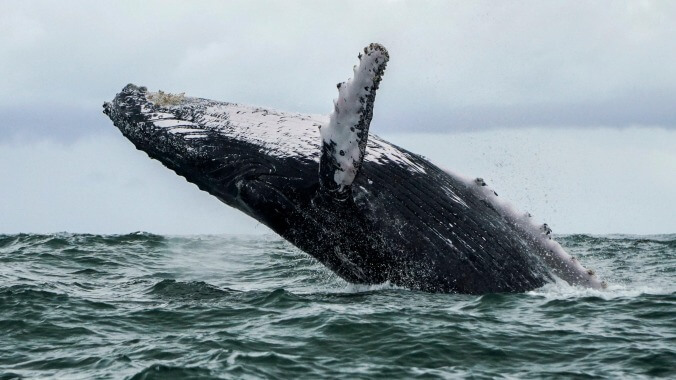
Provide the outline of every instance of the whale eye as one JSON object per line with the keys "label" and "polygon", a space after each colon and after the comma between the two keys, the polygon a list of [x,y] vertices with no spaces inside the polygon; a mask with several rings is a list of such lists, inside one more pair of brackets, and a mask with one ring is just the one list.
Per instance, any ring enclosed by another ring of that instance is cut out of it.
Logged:
{"label": "whale eye", "polygon": [[342,156],[346,155],[344,154],[346,153],[342,150],[340,150],[339,154]]}

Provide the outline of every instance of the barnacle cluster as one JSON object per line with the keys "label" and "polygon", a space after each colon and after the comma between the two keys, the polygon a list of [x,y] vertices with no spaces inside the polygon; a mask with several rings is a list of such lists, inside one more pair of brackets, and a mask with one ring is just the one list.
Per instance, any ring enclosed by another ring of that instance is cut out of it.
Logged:
{"label": "barnacle cluster", "polygon": [[147,99],[151,102],[158,106],[167,106],[176,105],[181,103],[185,97],[185,93],[174,94],[170,93],[166,93],[160,89],[158,92],[152,92],[148,94]]}

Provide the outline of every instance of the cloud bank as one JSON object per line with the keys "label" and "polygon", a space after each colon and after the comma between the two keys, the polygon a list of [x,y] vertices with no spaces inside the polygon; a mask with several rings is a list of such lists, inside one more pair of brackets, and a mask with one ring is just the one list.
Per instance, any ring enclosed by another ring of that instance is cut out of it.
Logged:
{"label": "cloud bank", "polygon": [[268,230],[243,214],[227,207],[133,149],[101,112],[101,105],[130,82],[165,91],[300,112],[330,113],[337,83],[350,77],[359,49],[373,41],[387,46],[391,56],[376,104],[371,131],[458,172],[488,179],[500,194],[560,232],[613,233],[660,233],[676,231],[673,206],[676,202],[676,69],[676,2],[647,1],[617,2],[525,1],[352,1],[330,2],[300,1],[71,1],[65,2],[0,0],[0,179],[0,233],[61,231],[110,233],[142,230],[161,233],[254,233]]}
{"label": "cloud bank", "polygon": [[42,134],[47,127],[55,137],[89,133],[103,101],[108,100],[128,82],[199,96],[302,112],[329,113],[336,83],[349,77],[358,49],[375,40],[384,44],[392,55],[376,108],[380,130],[403,132],[441,132],[535,125],[547,127],[579,127],[676,126],[676,113],[672,112],[676,99],[676,4],[669,2],[564,2],[398,2],[285,2],[170,2],[6,1],[0,3],[0,73],[0,113],[4,120],[0,136],[4,140],[16,134]]}

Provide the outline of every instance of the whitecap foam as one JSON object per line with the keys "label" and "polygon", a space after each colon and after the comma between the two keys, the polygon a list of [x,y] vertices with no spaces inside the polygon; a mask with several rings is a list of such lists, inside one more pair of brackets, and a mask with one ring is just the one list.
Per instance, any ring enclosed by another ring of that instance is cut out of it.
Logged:
{"label": "whitecap foam", "polygon": [[565,300],[590,297],[595,297],[607,300],[611,300],[621,298],[635,298],[644,295],[664,295],[673,293],[676,289],[647,285],[637,285],[635,284],[627,285],[619,283],[613,283],[609,285],[604,289],[597,289],[586,287],[579,285],[572,285],[562,280],[558,279],[556,281],[534,290],[526,292],[527,295],[538,297],[543,297],[548,300]]}

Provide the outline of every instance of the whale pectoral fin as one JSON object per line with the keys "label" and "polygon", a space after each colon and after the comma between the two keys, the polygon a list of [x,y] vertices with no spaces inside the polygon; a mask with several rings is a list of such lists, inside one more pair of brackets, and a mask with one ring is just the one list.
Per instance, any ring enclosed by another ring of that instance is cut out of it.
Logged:
{"label": "whale pectoral fin", "polygon": [[359,172],[365,153],[369,127],[373,114],[373,109],[376,92],[389,59],[388,51],[382,46],[374,43],[365,48],[363,53],[358,56],[360,61],[358,65],[354,67],[354,77],[346,82],[338,83],[339,96],[334,101],[334,109],[330,117],[329,123],[321,128],[322,148],[319,171],[320,187],[323,192],[338,200],[347,200],[351,195],[351,185]]}

